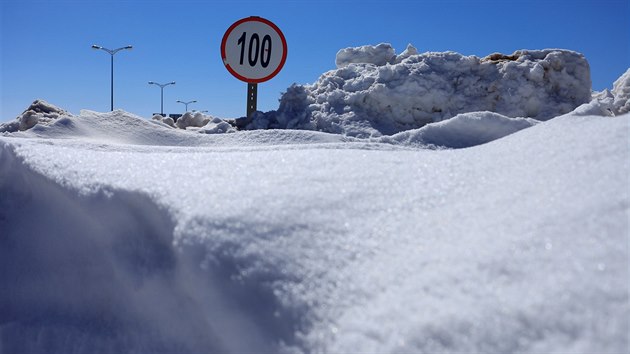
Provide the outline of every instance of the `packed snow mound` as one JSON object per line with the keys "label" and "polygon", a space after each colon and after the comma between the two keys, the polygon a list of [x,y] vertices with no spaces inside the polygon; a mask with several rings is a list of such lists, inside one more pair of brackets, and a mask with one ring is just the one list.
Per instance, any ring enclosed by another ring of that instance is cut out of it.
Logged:
{"label": "packed snow mound", "polygon": [[545,120],[564,114],[591,100],[591,85],[589,65],[583,55],[573,51],[557,49],[535,50],[520,50],[508,56],[496,53],[484,58],[451,52],[431,52],[413,55],[415,48],[409,47],[398,59],[389,44],[345,49],[338,53],[337,62],[340,67],[324,74],[312,85],[294,85],[281,97],[279,109],[266,115],[270,127],[294,127],[362,137],[389,135],[448,119],[460,113],[480,111],[491,111],[510,117],[526,117]]}
{"label": "packed snow mound", "polygon": [[41,99],[37,99],[21,114],[12,122],[0,123],[0,133],[5,132],[12,132],[28,130],[37,124],[49,125],[61,117],[71,116],[71,114]]}
{"label": "packed snow mound", "polygon": [[472,112],[460,114],[450,119],[441,122],[430,124],[418,129],[406,131],[390,136],[381,137],[376,141],[387,143],[398,144],[427,148],[465,148],[487,143],[514,133],[522,129],[528,128],[541,122],[530,118],[512,118],[491,112]]}
{"label": "packed snow mound", "polygon": [[201,127],[207,124],[210,120],[210,118],[206,116],[199,112],[185,112],[175,123],[176,126],[181,129],[185,129],[188,127]]}
{"label": "packed snow mound", "polygon": [[369,45],[353,48],[347,48],[339,50],[336,56],[336,65],[338,69],[353,63],[367,63],[379,66],[393,62],[396,56],[394,48],[389,44],[382,43],[373,47]]}
{"label": "packed snow mound", "polygon": [[618,115],[630,112],[630,67],[619,79],[614,82],[613,87],[612,93],[614,97],[614,101],[613,106],[615,115]]}
{"label": "packed snow mound", "polygon": [[213,117],[204,125],[199,129],[199,132],[210,134],[232,133],[236,132],[236,128],[231,124],[222,119],[217,117]]}
{"label": "packed snow mound", "polygon": [[373,64],[378,66],[382,65],[399,63],[403,60],[412,55],[418,54],[417,49],[409,43],[405,51],[399,55],[395,55],[395,49],[388,43],[382,43],[375,46],[368,45],[359,47],[353,47],[342,49],[336,54],[336,66],[339,68],[355,63],[360,63]]}
{"label": "packed snow mound", "polygon": [[607,88],[600,92],[593,92],[591,101],[576,108],[572,113],[581,116],[593,115],[610,116],[615,116],[622,115],[630,111],[630,69],[629,69],[614,82],[612,91]]}
{"label": "packed snow mound", "polygon": [[186,112],[176,121],[170,117],[165,117],[158,114],[153,116],[152,120],[156,122],[165,124],[167,126],[180,129],[197,131],[208,134],[227,133],[235,132],[236,130],[230,123],[220,118],[209,115],[206,115],[201,112]]}
{"label": "packed snow mound", "polygon": [[173,118],[166,116],[166,117],[159,114],[155,114],[151,119],[156,122],[165,124],[166,125],[173,128],[176,128],[175,122]]}

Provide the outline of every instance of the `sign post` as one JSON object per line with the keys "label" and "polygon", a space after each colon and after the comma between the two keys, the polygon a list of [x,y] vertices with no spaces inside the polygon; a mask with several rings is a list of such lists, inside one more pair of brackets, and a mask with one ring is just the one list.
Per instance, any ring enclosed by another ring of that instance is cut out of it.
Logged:
{"label": "sign post", "polygon": [[248,83],[247,90],[247,115],[248,123],[251,118],[253,113],[257,110],[257,88],[258,84],[256,83]]}
{"label": "sign post", "polygon": [[278,27],[269,20],[259,17],[249,17],[239,20],[230,26],[223,36],[221,44],[221,57],[227,70],[238,79],[247,83],[247,115],[245,125],[251,122],[252,116],[257,107],[257,84],[272,79],[282,68],[287,58],[287,45],[285,37]]}

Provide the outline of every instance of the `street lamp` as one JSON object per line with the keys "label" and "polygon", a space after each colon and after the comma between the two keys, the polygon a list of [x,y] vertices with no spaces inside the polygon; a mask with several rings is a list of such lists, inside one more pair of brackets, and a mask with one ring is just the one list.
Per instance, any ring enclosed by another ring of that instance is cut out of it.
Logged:
{"label": "street lamp", "polygon": [[178,100],[175,102],[181,103],[185,105],[185,112],[188,112],[188,104],[195,103],[198,101],[194,100],[186,102]]}
{"label": "street lamp", "polygon": [[114,92],[113,79],[114,78],[113,73],[114,59],[114,55],[119,51],[128,49],[129,50],[134,48],[130,45],[123,47],[118,48],[113,50],[109,49],[96,45],[92,45],[91,48],[97,50],[102,50],[110,54],[111,58],[111,111],[113,111],[114,110],[113,99]]}
{"label": "street lamp", "polygon": [[174,81],[169,83],[164,84],[160,84],[152,81],[149,81],[148,84],[156,85],[160,87],[161,89],[161,110],[160,114],[163,116],[164,116],[163,111],[163,88],[169,85],[174,85],[175,83]]}

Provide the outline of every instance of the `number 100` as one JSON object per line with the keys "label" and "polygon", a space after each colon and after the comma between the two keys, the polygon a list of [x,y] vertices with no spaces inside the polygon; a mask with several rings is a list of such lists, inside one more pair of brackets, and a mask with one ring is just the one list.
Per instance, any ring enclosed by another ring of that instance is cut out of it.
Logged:
{"label": "number 100", "polygon": [[[249,39],[247,60],[250,66],[255,67],[260,57],[260,62],[263,68],[266,68],[269,64],[271,54],[272,44],[271,38],[269,35],[265,35],[262,40],[262,45],[260,42],[259,34],[253,33]],[[240,57],[240,65],[243,65],[245,54],[245,45],[247,34],[248,33],[244,32],[243,33],[238,40],[237,44],[241,46]]]}

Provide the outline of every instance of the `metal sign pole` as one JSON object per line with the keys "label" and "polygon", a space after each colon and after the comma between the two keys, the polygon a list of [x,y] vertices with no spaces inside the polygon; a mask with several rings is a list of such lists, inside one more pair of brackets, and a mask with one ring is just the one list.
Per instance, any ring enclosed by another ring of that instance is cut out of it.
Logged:
{"label": "metal sign pole", "polygon": [[247,86],[247,117],[246,124],[248,124],[252,121],[253,117],[253,113],[256,112],[257,108],[257,83],[248,83]]}

